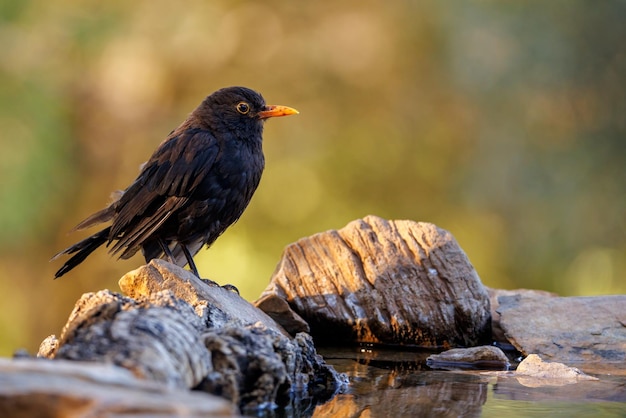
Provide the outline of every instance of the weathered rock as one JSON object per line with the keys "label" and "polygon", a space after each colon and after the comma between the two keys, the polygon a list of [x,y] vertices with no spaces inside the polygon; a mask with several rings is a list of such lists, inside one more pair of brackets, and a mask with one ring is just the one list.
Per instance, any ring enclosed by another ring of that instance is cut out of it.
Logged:
{"label": "weathered rock", "polygon": [[474,369],[488,369],[507,370],[510,366],[509,360],[503,351],[496,347],[492,346],[478,346],[480,347],[462,348],[457,348],[448,350],[438,354],[433,354],[427,358],[427,365],[434,369],[443,369],[448,370],[473,368]]}
{"label": "weathered rock", "polygon": [[49,338],[44,341],[40,354],[49,357],[112,363],[130,369],[136,376],[165,383],[170,386],[204,390],[227,398],[236,403],[242,411],[253,413],[258,408],[288,401],[292,393],[301,398],[318,396],[317,400],[325,400],[345,385],[345,379],[329,366],[316,353],[308,334],[299,334],[292,338],[270,318],[244,300],[238,294],[199,280],[190,272],[160,260],[153,260],[150,264],[126,275],[120,282],[124,290],[137,299],[132,299],[107,291],[84,295],[77,304],[58,341]]}
{"label": "weathered rock", "polygon": [[496,311],[500,305],[498,299],[500,296],[511,296],[520,295],[526,298],[536,298],[557,297],[558,295],[554,293],[540,290],[526,289],[517,289],[511,290],[495,289],[486,287],[489,294],[490,300],[492,323],[492,336],[493,340],[499,343],[510,343],[506,338],[500,324],[500,314]]}
{"label": "weathered rock", "polygon": [[42,359],[20,359],[16,360],[0,359],[0,416],[16,418],[76,416],[92,417],[113,416],[154,417],[154,416],[223,417],[237,416],[235,407],[225,400],[205,393],[169,388],[161,384],[136,378],[126,369],[110,365],[58,360],[53,361]]}
{"label": "weathered rock", "polygon": [[356,342],[435,347],[471,346],[490,341],[490,315],[488,294],[468,259],[451,234],[431,224],[408,221],[389,221],[372,216],[352,222],[339,231],[333,230],[302,239],[287,247],[269,285],[261,296],[275,295],[286,300],[293,309],[309,323],[313,336],[321,341],[340,342]]}
{"label": "weathered rock", "polygon": [[626,370],[626,295],[591,297],[557,297],[539,298],[518,295],[500,297],[497,311],[500,316],[500,323],[507,339],[524,355],[537,354],[550,361],[556,361],[568,364],[574,364],[586,370],[594,370],[599,372],[603,369],[610,369],[623,374]]}

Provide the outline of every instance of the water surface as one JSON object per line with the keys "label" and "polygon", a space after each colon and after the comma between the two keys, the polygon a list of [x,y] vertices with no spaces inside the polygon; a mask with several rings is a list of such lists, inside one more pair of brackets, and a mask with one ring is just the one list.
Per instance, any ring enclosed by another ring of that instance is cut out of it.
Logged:
{"label": "water surface", "polygon": [[504,417],[626,417],[626,375],[616,376],[604,374],[593,374],[600,379],[596,381],[586,381],[558,386],[541,386],[537,382],[516,378],[512,372],[499,375],[478,370],[467,371],[432,370],[424,363],[430,352],[404,352],[364,348],[324,348],[319,350],[327,362],[350,377],[350,385],[346,392],[338,395],[326,403],[317,406],[311,411],[313,417]]}

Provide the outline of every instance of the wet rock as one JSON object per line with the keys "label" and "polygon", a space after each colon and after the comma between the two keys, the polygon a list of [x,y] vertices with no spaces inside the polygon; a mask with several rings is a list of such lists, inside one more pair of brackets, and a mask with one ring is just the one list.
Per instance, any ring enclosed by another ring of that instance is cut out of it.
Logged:
{"label": "wet rock", "polygon": [[275,295],[286,300],[296,313],[307,321],[316,340],[332,342],[354,342],[435,347],[473,346],[490,340],[490,315],[488,294],[467,257],[450,233],[431,224],[408,221],[389,221],[372,216],[352,222],[340,230],[332,230],[302,239],[287,247],[269,285],[261,296]]}
{"label": "wet rock", "polygon": [[434,369],[443,369],[447,370],[464,369],[473,368],[471,369],[494,370],[507,370],[510,366],[509,360],[503,351],[496,347],[492,346],[478,346],[480,347],[462,348],[457,348],[448,350],[438,354],[433,354],[427,358],[427,365]]}
{"label": "wet rock", "polygon": [[43,359],[20,359],[16,360],[0,359],[0,417],[27,418],[49,416],[89,416],[93,417],[114,416],[150,417],[159,416],[182,416],[195,417],[218,416],[224,417],[237,416],[234,406],[225,400],[205,393],[169,388],[163,385],[137,378],[126,369],[111,365],[59,360],[51,361]]}
{"label": "wet rock", "polygon": [[58,341],[47,338],[39,354],[50,358],[95,361],[115,364],[132,371],[135,376],[163,383],[171,387],[194,388],[217,394],[231,400],[247,413],[282,402],[288,402],[292,393],[301,398],[322,397],[326,399],[345,384],[345,380],[316,353],[309,335],[300,333],[293,339],[269,317],[241,298],[238,294],[200,280],[190,272],[160,260],[155,260],[121,278],[120,285],[132,298],[106,291],[84,295],[77,304]]}
{"label": "wet rock", "polygon": [[607,369],[623,373],[626,369],[626,295],[591,297],[555,297],[539,298],[516,295],[499,297],[500,306],[497,310],[500,316],[500,323],[507,339],[524,355],[537,354],[550,361],[556,361],[568,364],[574,364],[586,370],[591,369],[598,371]]}
{"label": "wet rock", "polygon": [[545,362],[537,354],[530,354],[518,365],[515,375],[519,382],[525,386],[530,387],[553,386],[558,386],[575,383],[584,380],[598,380],[598,378],[587,375],[576,368],[567,366],[564,364],[556,362]]}

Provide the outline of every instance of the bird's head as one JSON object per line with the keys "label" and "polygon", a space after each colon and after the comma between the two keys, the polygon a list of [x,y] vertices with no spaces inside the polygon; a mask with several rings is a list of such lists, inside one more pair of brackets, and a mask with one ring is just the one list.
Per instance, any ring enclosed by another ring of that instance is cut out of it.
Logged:
{"label": "bird's head", "polygon": [[222,132],[227,131],[233,133],[242,138],[259,137],[262,132],[263,123],[267,118],[299,114],[297,110],[286,106],[276,105],[267,105],[260,93],[245,87],[228,87],[219,90],[208,96],[194,112],[195,116],[212,130],[216,132]]}

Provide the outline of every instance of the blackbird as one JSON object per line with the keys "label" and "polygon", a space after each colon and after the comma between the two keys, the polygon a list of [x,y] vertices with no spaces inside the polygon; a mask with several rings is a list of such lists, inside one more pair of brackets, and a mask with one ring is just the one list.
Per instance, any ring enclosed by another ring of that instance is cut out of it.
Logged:
{"label": "blackbird", "polygon": [[242,215],[258,185],[264,168],[264,157],[262,149],[262,134],[264,122],[267,118],[297,114],[297,110],[284,106],[266,105],[262,95],[246,87],[227,87],[219,90],[208,96],[159,146],[147,162],[143,165],[137,178],[107,207],[83,220],[73,230],[84,229],[100,223],[110,222],[109,226],[53,256],[52,260],[66,254],[73,256],[55,273],[55,279],[60,277],[78,265],[97,248],[105,243],[111,254],[119,254],[120,259],[127,259],[141,249],[147,263],[154,258],[164,258],[182,267],[186,265],[200,278],[193,257],[203,245],[209,246],[232,224]]}

